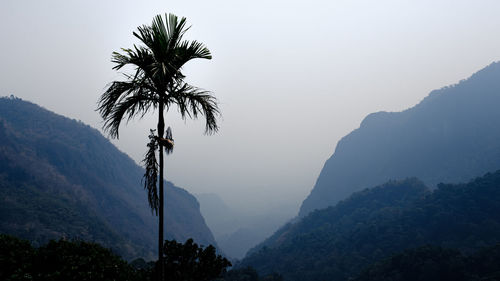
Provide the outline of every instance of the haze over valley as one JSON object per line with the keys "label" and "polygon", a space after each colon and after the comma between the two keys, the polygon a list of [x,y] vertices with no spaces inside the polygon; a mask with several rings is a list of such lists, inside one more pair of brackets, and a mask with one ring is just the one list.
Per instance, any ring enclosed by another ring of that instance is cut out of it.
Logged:
{"label": "haze over valley", "polygon": [[[213,54],[213,60],[186,64],[185,72],[189,82],[214,92],[220,103],[222,114],[220,133],[209,137],[203,135],[203,122],[184,121],[173,111],[165,118],[172,128],[177,147],[166,163],[166,179],[194,193],[216,193],[228,204],[247,212],[293,202],[298,207],[290,216],[296,215],[302,200],[310,193],[325,161],[332,155],[339,140],[357,127],[369,113],[381,111],[400,111],[417,104],[433,90],[454,84],[500,58],[499,20],[496,13],[500,9],[498,1],[422,1],[414,2],[390,0],[378,1],[316,1],[312,3],[292,1],[255,1],[244,4],[227,1],[204,2],[182,1],[170,3],[151,1],[144,5],[135,1],[125,1],[120,5],[99,1],[80,1],[70,4],[65,1],[52,0],[48,1],[3,1],[0,5],[0,30],[4,37],[0,61],[0,96],[13,95],[40,105],[47,109],[101,129],[103,122],[96,110],[98,99],[109,82],[119,78],[110,61],[111,52],[138,44],[132,33],[139,25],[151,22],[152,16],[169,12],[186,17],[191,28],[186,36],[206,44]],[[147,135],[156,123],[154,113],[139,120],[133,120],[121,128],[120,139],[111,141],[138,163],[143,159]]]}

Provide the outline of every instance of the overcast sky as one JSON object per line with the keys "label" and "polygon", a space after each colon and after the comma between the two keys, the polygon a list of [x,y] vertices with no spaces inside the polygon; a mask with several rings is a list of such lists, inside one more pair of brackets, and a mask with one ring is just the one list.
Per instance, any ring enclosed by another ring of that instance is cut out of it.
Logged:
{"label": "overcast sky", "polygon": [[[230,204],[242,207],[257,206],[263,209],[290,201],[298,206],[311,190],[324,163],[332,154],[339,139],[357,127],[367,114],[378,111],[400,111],[413,106],[425,97],[431,90],[455,83],[500,58],[500,1],[494,0],[388,0],[272,1],[268,0],[156,1],[42,1],[2,0],[0,4],[0,96],[12,94],[66,116],[77,119],[100,129],[103,122],[96,111],[97,101],[108,83],[122,78],[112,69],[111,52],[139,43],[132,35],[138,25],[150,24],[154,15],[167,12],[187,17],[190,28],[186,38],[204,42],[214,55],[212,61],[192,61],[185,67],[188,82],[213,92],[219,100],[223,115],[219,135],[203,136],[203,120],[183,122],[175,110],[167,115],[167,124],[172,126],[176,147],[173,155],[166,157],[166,178],[193,193],[215,192],[220,195]],[[148,130],[157,126],[155,115],[122,126],[119,140],[112,141],[139,163],[145,153]]]}

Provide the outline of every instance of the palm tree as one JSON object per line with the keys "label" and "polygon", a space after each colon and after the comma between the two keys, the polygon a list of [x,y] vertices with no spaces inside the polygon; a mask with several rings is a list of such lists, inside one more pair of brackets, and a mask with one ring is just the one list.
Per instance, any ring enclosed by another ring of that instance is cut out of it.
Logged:
{"label": "palm tree", "polygon": [[[113,52],[112,61],[115,65],[113,70],[120,70],[126,66],[131,66],[136,70],[131,74],[123,74],[126,81],[115,81],[109,84],[106,90],[100,98],[98,110],[105,122],[103,128],[113,138],[119,138],[119,127],[124,118],[128,121],[136,117],[142,117],[152,110],[158,110],[157,136],[152,129],[145,160],[146,170],[144,177],[144,186],[148,193],[148,199],[150,207],[159,217],[159,229],[158,252],[160,265],[162,266],[160,279],[163,280],[163,210],[164,206],[163,189],[163,150],[166,144],[167,153],[172,152],[173,144],[170,128],[168,128],[166,138],[164,138],[165,126],[164,113],[173,107],[177,108],[183,119],[204,116],[206,121],[205,133],[210,134],[218,131],[217,118],[220,114],[216,99],[211,92],[205,91],[188,84],[184,80],[185,76],[181,72],[183,65],[193,59],[212,59],[210,51],[200,42],[183,40],[183,36],[188,29],[185,18],[178,19],[174,14],[165,15],[165,22],[160,14],[154,18],[151,25],[144,25],[137,28],[137,32],[132,33],[144,44],[128,49],[122,49],[122,53]],[[155,150],[159,149],[159,165],[156,161]],[[159,191],[156,185],[159,166]]]}

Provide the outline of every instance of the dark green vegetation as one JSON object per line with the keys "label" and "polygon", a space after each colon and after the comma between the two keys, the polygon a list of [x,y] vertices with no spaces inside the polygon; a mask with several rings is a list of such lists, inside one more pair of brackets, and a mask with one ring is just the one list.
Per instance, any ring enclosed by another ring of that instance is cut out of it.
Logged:
{"label": "dark green vegetation", "polygon": [[[158,252],[161,252],[164,235],[164,188],[163,184],[164,160],[164,147],[167,154],[173,151],[173,140],[170,127],[165,131],[165,125],[164,114],[173,107],[177,108],[182,118],[197,118],[200,114],[206,118],[206,133],[215,133],[218,129],[216,118],[219,114],[216,98],[210,92],[202,90],[188,84],[184,80],[185,76],[181,71],[182,67],[192,59],[212,59],[211,53],[203,44],[196,41],[183,40],[183,35],[189,28],[185,26],[186,22],[185,18],[178,19],[174,14],[165,15],[165,21],[160,14],[154,18],[151,26],[147,25],[140,26],[133,35],[141,41],[142,45],[134,45],[134,49],[122,49],[123,53],[113,52],[112,62],[116,64],[112,69],[121,70],[125,67],[131,67],[135,70],[133,74],[124,74],[125,81],[114,81],[101,96],[98,109],[105,122],[104,129],[109,132],[110,136],[118,138],[120,125],[123,119],[130,120],[135,117],[141,117],[150,111],[158,109],[157,135],[151,130],[149,149],[144,160],[146,171],[144,175],[144,186],[148,193],[148,201],[151,209],[159,215],[159,229]],[[159,161],[156,160],[155,150],[159,150]],[[161,257],[159,253],[159,259],[162,266]],[[157,184],[159,174],[159,184]]]}
{"label": "dark green vegetation", "polygon": [[[50,112],[34,104],[14,98],[0,98],[0,233],[5,233],[33,241],[35,246],[42,245],[51,239],[74,238],[96,242],[112,249],[126,259],[141,257],[151,259],[156,251],[154,246],[157,240],[157,222],[147,205],[147,197],[141,185],[141,181],[144,171],[131,159],[114,146],[96,130],[80,122]],[[216,244],[199,211],[199,205],[195,198],[186,191],[167,182],[166,187],[166,238],[182,241],[192,237],[196,242],[205,245]]]}
{"label": "dark green vegetation", "polygon": [[[88,280],[98,281],[102,280],[139,281],[156,280],[155,263],[147,263],[141,259],[136,260],[129,264],[113,253],[108,249],[104,248],[98,244],[79,241],[51,241],[47,244],[37,248],[32,247],[28,241],[19,239],[11,236],[0,234],[0,280],[10,281],[25,280],[83,281]],[[228,260],[216,254],[214,246],[200,247],[190,239],[183,244],[172,241],[165,241],[164,257],[167,281],[209,281],[222,275],[230,264]]]}
{"label": "dark green vegetation", "polygon": [[170,281],[209,281],[222,275],[231,264],[226,258],[216,254],[215,248],[211,245],[205,248],[200,247],[189,238],[184,244],[178,243],[175,241],[165,241],[164,248],[164,266],[166,279]]}
{"label": "dark green vegetation", "polygon": [[409,248],[413,248],[428,244],[460,250],[467,254],[471,253],[482,247],[500,243],[500,175],[499,171],[476,179],[466,184],[440,184],[436,190],[431,193],[420,181],[413,179],[391,182],[381,186],[355,193],[347,199],[340,202],[334,207],[315,211],[296,223],[291,223],[285,226],[263,243],[242,261],[242,266],[252,266],[261,274],[276,272],[282,274],[286,280],[347,280],[358,275],[362,269],[377,261]]}
{"label": "dark green vegetation", "polygon": [[389,180],[417,177],[433,189],[439,182],[464,182],[488,172],[498,170],[500,165],[500,63],[494,63],[470,77],[453,86],[434,91],[419,104],[402,112],[380,112],[368,115],[359,127],[339,141],[333,155],[325,164],[311,193],[301,206],[300,216],[304,216],[313,210],[335,205],[338,201],[346,198],[354,192],[384,183]]}
{"label": "dark green vegetation", "polygon": [[51,241],[47,244],[37,248],[32,247],[28,241],[5,235],[0,234],[0,280],[12,281],[23,280],[55,280],[59,281],[84,280],[140,280],[140,272],[136,270],[110,251],[97,244],[78,241]]}
{"label": "dark green vegetation", "polygon": [[242,268],[230,270],[230,271],[223,275],[224,276],[216,281],[284,281],[283,277],[280,275],[275,273],[267,275],[263,277],[260,277],[256,270],[250,267],[245,267],[247,268]]}
{"label": "dark green vegetation", "polygon": [[427,281],[431,280],[450,281],[459,281],[500,280],[500,244],[480,250],[480,251],[472,255],[466,256],[455,250],[444,249],[439,247],[426,246],[419,248],[405,251],[392,257],[377,263],[365,270],[356,278],[352,281],[397,281],[401,280],[410,281]]}

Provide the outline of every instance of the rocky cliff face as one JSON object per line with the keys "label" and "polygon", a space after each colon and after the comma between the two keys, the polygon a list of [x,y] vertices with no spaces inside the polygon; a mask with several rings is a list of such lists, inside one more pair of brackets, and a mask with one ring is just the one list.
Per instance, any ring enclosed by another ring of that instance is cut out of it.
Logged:
{"label": "rocky cliff face", "polygon": [[316,209],[324,208],[333,205],[356,191],[385,182],[391,179],[398,179],[416,176],[431,187],[441,182],[461,182],[493,170],[500,168],[500,63],[493,63],[460,83],[434,91],[420,103],[414,107],[402,112],[379,112],[368,115],[358,128],[339,141],[334,153],[324,166],[311,193],[303,202],[299,215],[303,216]]}

